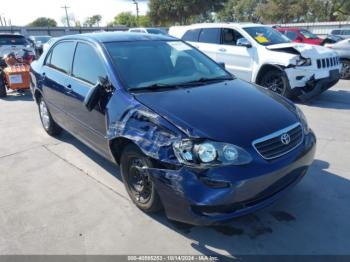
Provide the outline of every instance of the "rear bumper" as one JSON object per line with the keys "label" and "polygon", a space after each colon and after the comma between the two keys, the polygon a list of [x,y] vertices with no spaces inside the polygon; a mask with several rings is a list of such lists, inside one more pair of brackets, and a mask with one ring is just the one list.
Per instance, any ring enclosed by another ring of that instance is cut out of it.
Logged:
{"label": "rear bumper", "polygon": [[306,173],[313,160],[316,146],[315,134],[311,133],[305,137],[304,143],[290,153],[276,160],[268,162],[257,157],[252,163],[244,167],[233,166],[216,168],[199,171],[184,167],[178,170],[163,170],[159,169],[149,170],[165,209],[167,216],[171,219],[196,225],[207,225],[220,223],[255,211],[272,203],[283,195],[283,193],[301,180]]}

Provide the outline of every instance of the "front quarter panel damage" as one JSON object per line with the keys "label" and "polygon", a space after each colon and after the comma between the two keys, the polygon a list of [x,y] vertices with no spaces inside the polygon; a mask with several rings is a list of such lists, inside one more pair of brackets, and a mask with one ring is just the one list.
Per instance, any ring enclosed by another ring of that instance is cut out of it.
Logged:
{"label": "front quarter panel damage", "polygon": [[107,136],[110,141],[117,138],[124,138],[130,140],[138,146],[143,153],[153,159],[166,163],[176,165],[180,164],[175,155],[172,147],[173,143],[182,139],[183,134],[175,127],[166,120],[143,105],[132,99],[128,99],[130,103],[123,102],[121,98],[122,94],[114,95],[114,96],[108,106],[114,110],[107,110],[114,113],[109,113],[108,118],[108,123]]}

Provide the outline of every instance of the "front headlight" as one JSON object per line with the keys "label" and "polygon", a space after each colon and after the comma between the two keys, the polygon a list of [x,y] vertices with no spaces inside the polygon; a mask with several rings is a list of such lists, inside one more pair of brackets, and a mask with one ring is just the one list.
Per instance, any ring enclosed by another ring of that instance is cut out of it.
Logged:
{"label": "front headlight", "polygon": [[199,167],[217,166],[230,165],[242,165],[250,163],[252,159],[248,152],[241,148],[237,146],[231,144],[215,142],[211,141],[206,141],[198,142],[187,139],[174,143],[173,146],[174,152],[180,163],[187,165]]}
{"label": "front headlight", "polygon": [[299,118],[303,128],[304,134],[308,134],[310,132],[310,128],[309,128],[307,120],[304,114],[301,109],[297,106],[296,107],[296,112]]}
{"label": "front headlight", "polygon": [[296,61],[296,66],[311,66],[311,60],[312,59],[308,58],[299,57]]}

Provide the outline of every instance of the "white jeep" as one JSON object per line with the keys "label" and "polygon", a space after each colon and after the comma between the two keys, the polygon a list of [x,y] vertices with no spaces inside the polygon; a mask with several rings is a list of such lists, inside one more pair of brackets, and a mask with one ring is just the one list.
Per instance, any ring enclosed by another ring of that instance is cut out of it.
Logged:
{"label": "white jeep", "polygon": [[337,53],[327,48],[306,44],[292,43],[287,37],[270,27],[258,24],[230,23],[212,23],[210,24],[198,24],[187,26],[175,26],[170,28],[169,34],[188,42],[192,45],[200,50],[219,63],[225,63],[226,69],[241,79],[255,83],[268,88],[280,94],[290,98],[296,96],[303,100],[307,100],[319,94],[339,82],[341,65]]}

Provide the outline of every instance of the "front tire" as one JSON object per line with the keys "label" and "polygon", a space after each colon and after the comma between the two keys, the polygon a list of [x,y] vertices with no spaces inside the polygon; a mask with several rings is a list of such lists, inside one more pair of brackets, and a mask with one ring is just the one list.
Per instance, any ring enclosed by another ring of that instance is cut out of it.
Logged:
{"label": "front tire", "polygon": [[53,119],[49,111],[46,103],[42,97],[40,97],[38,102],[39,112],[40,117],[42,125],[46,132],[51,136],[57,136],[62,132],[62,128],[56,124],[56,123]]}
{"label": "front tire", "polygon": [[7,95],[6,87],[5,84],[3,76],[3,74],[0,70],[0,97],[6,97]]}
{"label": "front tire", "polygon": [[147,213],[153,213],[158,211],[162,209],[161,201],[153,183],[148,173],[147,169],[145,171],[144,168],[151,168],[153,167],[151,160],[141,152],[137,146],[133,144],[129,144],[125,149],[122,154],[121,161],[121,173],[123,180],[124,184],[129,195],[132,200],[138,208]]}
{"label": "front tire", "polygon": [[277,69],[273,69],[265,73],[261,79],[259,84],[264,87],[272,91],[288,98],[293,98],[293,96],[289,85],[289,81],[286,75],[283,71]]}
{"label": "front tire", "polygon": [[341,73],[341,79],[350,79],[350,62],[349,60],[341,59],[341,66],[342,64]]}

